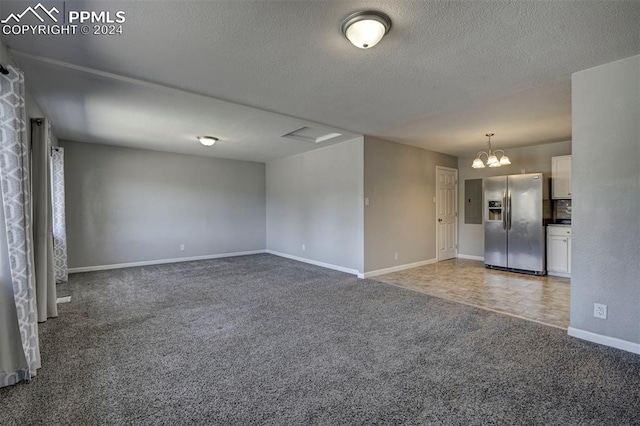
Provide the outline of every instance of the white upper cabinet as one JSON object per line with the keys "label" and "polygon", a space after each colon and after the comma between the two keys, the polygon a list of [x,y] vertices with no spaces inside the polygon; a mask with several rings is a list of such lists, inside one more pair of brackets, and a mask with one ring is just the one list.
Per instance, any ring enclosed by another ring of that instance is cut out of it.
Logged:
{"label": "white upper cabinet", "polygon": [[572,199],[572,194],[571,167],[572,159],[572,155],[567,155],[563,156],[552,157],[552,199]]}

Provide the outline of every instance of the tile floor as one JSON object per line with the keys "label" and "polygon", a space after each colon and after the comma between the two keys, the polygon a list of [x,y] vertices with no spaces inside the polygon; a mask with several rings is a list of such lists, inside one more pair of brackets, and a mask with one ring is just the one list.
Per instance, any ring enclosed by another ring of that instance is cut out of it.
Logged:
{"label": "tile floor", "polygon": [[550,276],[538,277],[515,273],[498,271],[485,268],[483,262],[463,259],[453,259],[433,264],[375,277],[371,279],[419,291],[435,296],[536,321],[553,326],[566,329],[569,323],[569,311],[570,279]]}

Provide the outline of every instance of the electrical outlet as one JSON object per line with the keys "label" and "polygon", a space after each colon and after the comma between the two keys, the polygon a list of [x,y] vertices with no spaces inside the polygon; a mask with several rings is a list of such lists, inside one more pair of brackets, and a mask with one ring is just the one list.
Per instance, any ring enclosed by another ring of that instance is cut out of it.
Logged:
{"label": "electrical outlet", "polygon": [[594,317],[602,319],[607,319],[607,305],[598,303],[594,303]]}
{"label": "electrical outlet", "polygon": [[302,251],[305,251],[306,249],[306,245],[304,244],[302,244]]}
{"label": "electrical outlet", "polygon": [[394,259],[397,260],[398,260],[398,256],[399,258],[398,253],[399,252],[395,252],[394,255]]}
{"label": "electrical outlet", "polygon": [[180,248],[180,251],[184,251],[185,249],[185,245],[183,244],[181,244],[179,248]]}
{"label": "electrical outlet", "polygon": [[365,206],[369,206],[370,205],[369,198],[367,197],[365,197]]}

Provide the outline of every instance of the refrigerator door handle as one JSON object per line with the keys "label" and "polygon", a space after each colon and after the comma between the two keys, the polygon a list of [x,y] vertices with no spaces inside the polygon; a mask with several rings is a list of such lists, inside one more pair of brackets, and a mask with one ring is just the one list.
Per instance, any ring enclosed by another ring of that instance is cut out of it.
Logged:
{"label": "refrigerator door handle", "polygon": [[506,230],[507,228],[507,222],[506,197],[506,191],[503,191],[503,209],[502,220],[503,230]]}
{"label": "refrigerator door handle", "polygon": [[507,220],[508,224],[507,225],[507,230],[511,230],[511,226],[512,222],[511,219],[512,209],[512,205],[511,200],[512,200],[511,196],[511,192],[509,189],[508,193],[507,198],[508,196],[507,207],[507,216],[508,214]]}

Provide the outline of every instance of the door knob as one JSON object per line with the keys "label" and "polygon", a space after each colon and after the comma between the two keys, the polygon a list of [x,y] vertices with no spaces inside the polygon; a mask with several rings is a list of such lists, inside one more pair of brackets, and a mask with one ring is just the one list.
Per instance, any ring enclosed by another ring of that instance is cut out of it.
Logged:
{"label": "door knob", "polygon": [[438,222],[442,222],[442,218],[438,218]]}

